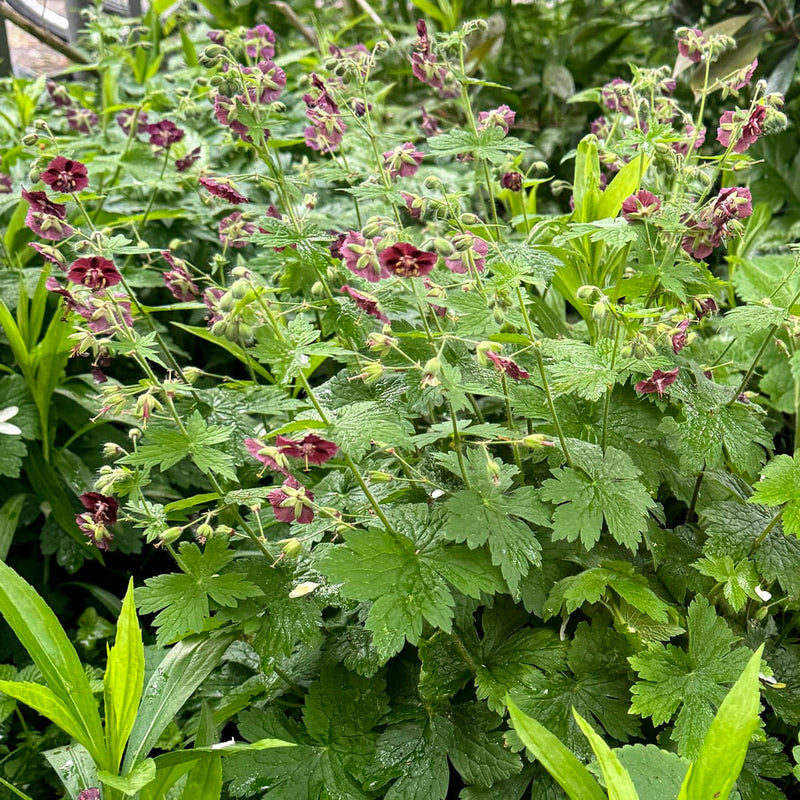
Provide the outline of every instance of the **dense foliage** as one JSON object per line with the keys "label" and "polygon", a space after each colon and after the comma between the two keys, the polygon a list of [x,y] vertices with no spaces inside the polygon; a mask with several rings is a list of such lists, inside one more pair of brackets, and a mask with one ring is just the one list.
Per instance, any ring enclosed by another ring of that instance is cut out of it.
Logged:
{"label": "dense foliage", "polygon": [[414,2],[419,9],[358,5],[345,24],[332,11],[206,4],[218,25],[155,5],[139,26],[101,15],[88,19],[86,46],[97,56],[80,80],[12,80],[2,84],[0,210],[0,798],[537,799],[562,797],[535,737],[552,734],[608,786],[624,764],[641,799],[676,796],[687,770],[699,789],[719,742],[738,726],[747,753],[735,790],[743,800],[793,797],[800,720],[800,262],[791,248],[800,216],[793,74],[797,50],[792,13],[784,6],[714,7],[699,21],[659,4],[555,3],[530,6]]}

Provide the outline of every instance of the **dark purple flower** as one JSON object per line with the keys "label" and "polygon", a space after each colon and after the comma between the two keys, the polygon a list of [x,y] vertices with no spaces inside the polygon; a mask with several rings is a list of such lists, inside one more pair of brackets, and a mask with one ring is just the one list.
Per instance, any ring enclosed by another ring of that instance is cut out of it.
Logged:
{"label": "dark purple flower", "polygon": [[624,113],[629,115],[633,115],[633,88],[629,83],[617,78],[601,87],[601,98],[606,107],[613,111]]}
{"label": "dark purple flower", "polygon": [[711,207],[711,221],[718,229],[722,229],[729,220],[740,220],[750,216],[753,210],[750,190],[744,187],[731,187],[720,190]]}
{"label": "dark purple flower", "polygon": [[401,192],[400,194],[404,201],[408,212],[413,219],[421,219],[422,208],[424,203],[423,198],[417,195],[413,195],[407,192]]}
{"label": "dark purple flower", "polygon": [[441,98],[454,97],[459,93],[459,88],[452,72],[445,66],[438,63],[433,53],[427,31],[427,26],[423,20],[417,20],[417,31],[418,37],[415,45],[416,51],[411,55],[412,72],[419,81],[437,90]]}
{"label": "dark purple flower", "polygon": [[119,504],[115,498],[103,495],[96,492],[88,492],[81,495],[79,499],[84,508],[98,521],[108,525],[115,524],[117,520],[117,515]]}
{"label": "dark purple flower", "polygon": [[171,120],[161,120],[160,122],[149,124],[143,127],[145,131],[149,136],[149,143],[159,149],[165,149],[171,147],[171,145],[180,141],[185,137],[185,130],[178,128]]}
{"label": "dark purple flower", "polygon": [[516,192],[522,191],[523,185],[523,176],[518,171],[511,171],[503,174],[500,182],[502,187],[511,191]]}
{"label": "dark purple flower", "polygon": [[690,320],[688,319],[682,321],[678,324],[676,332],[672,334],[670,338],[673,351],[676,354],[680,352],[685,346],[687,342],[687,334],[686,332],[690,324]]}
{"label": "dark purple flower", "polygon": [[597,118],[590,123],[590,133],[594,134],[599,139],[606,139],[611,131],[611,122],[604,116]]}
{"label": "dark purple flower", "polygon": [[199,146],[183,157],[175,160],[175,167],[177,172],[184,172],[191,168],[194,164],[194,163],[200,159],[201,151],[201,147]]}
{"label": "dark purple flower", "polygon": [[48,165],[41,175],[41,180],[55,191],[67,194],[81,191],[89,185],[87,167],[81,162],[65,158],[64,156],[57,156]]}
{"label": "dark purple flower", "polygon": [[628,222],[645,219],[652,216],[660,210],[661,206],[661,200],[650,192],[646,190],[642,189],[625,199],[622,204],[622,215]]}
{"label": "dark purple flower", "polygon": [[383,166],[387,171],[390,178],[413,176],[418,170],[424,158],[424,154],[416,150],[413,143],[408,142],[383,153]]}
{"label": "dark purple flower", "polygon": [[247,91],[251,101],[262,104],[267,104],[273,102],[281,95],[286,84],[286,75],[283,69],[271,61],[260,61],[253,67],[243,67],[241,72],[251,76],[255,85],[249,87]]}
{"label": "dark purple flower", "polygon": [[489,246],[487,242],[468,231],[455,234],[450,241],[455,251],[454,255],[445,259],[445,264],[450,271],[459,274],[464,274],[470,271],[471,264],[478,272],[482,272],[485,266],[485,260]]}
{"label": "dark purple flower", "polygon": [[420,124],[420,128],[426,137],[434,137],[442,132],[437,122],[427,111],[424,106],[420,106],[422,120]]}
{"label": "dark purple flower", "polygon": [[691,220],[686,223],[687,231],[681,242],[682,249],[696,259],[703,259],[710,255],[721,243],[719,233],[713,230],[708,222],[701,220]]}
{"label": "dark purple flower", "polygon": [[429,274],[437,264],[438,254],[420,250],[409,243],[400,242],[383,250],[380,254],[380,264],[392,274],[401,277],[420,277]]}
{"label": "dark purple flower", "polygon": [[129,108],[119,113],[116,118],[118,124],[126,136],[130,136],[131,128],[134,118],[136,119],[136,133],[145,133],[148,123],[148,117],[147,113],[139,109],[137,115],[137,109]]}
{"label": "dark purple flower", "polygon": [[247,29],[244,34],[245,52],[248,57],[262,59],[271,59],[275,53],[275,35],[271,28],[265,24],[259,24],[253,28]]}
{"label": "dark purple flower", "polygon": [[206,321],[209,327],[223,318],[219,304],[221,299],[225,294],[224,289],[214,288],[208,288],[203,294],[203,302],[208,310]]}
{"label": "dark purple flower", "polygon": [[738,70],[725,81],[725,85],[728,90],[735,93],[749,85],[752,79],[754,72],[758,65],[758,60],[756,57],[751,63]]}
{"label": "dark purple flower", "polygon": [[46,80],[46,89],[51,100],[57,108],[68,108],[73,104],[67,88],[50,80]]}
{"label": "dark purple flower", "polygon": [[238,112],[234,100],[218,94],[214,98],[214,112],[215,116],[220,123],[230,128],[233,132],[241,137],[244,141],[251,142],[248,127],[238,120]]}
{"label": "dark purple flower", "polygon": [[175,298],[183,302],[187,302],[194,301],[199,293],[199,288],[192,280],[190,275],[186,268],[185,263],[182,259],[177,259],[168,251],[161,251],[161,255],[170,265],[171,269],[163,273],[163,278],[165,285]]}
{"label": "dark purple flower", "polygon": [[310,148],[323,152],[333,152],[341,142],[347,125],[341,119],[339,107],[333,99],[324,83],[316,74],[312,74],[313,93],[304,94],[302,98],[307,107],[306,116],[312,124],[304,129],[305,142]]}
{"label": "dark purple flower", "polygon": [[343,259],[342,247],[348,235],[334,229],[329,229],[328,233],[334,237],[334,240],[329,244],[328,249],[332,258],[337,259]]}
{"label": "dark purple flower", "polygon": [[219,223],[219,240],[225,245],[235,248],[241,248],[247,245],[249,237],[255,232],[255,225],[244,217],[240,212],[236,211],[231,214],[223,218]]}
{"label": "dark purple flower", "polygon": [[299,440],[294,440],[281,436],[276,437],[276,445],[282,453],[291,458],[301,459],[305,461],[306,471],[309,464],[321,465],[335,456],[339,449],[335,443],[324,439],[316,434],[310,433]]}
{"label": "dark purple flower", "polygon": [[491,127],[499,127],[507,134],[510,128],[514,123],[515,119],[515,112],[508,106],[504,104],[495,109],[484,112],[479,112],[478,117],[478,130],[485,130]]}
{"label": "dark purple flower", "polygon": [[66,112],[66,117],[69,128],[76,132],[89,134],[99,121],[98,115],[89,109],[83,108],[68,108]]}
{"label": "dark purple flower", "polygon": [[685,128],[683,139],[681,141],[672,143],[673,150],[678,154],[684,157],[688,156],[690,144],[694,141],[693,149],[698,149],[704,144],[707,130],[703,125],[700,129],[696,129],[692,124],[687,124]]}
{"label": "dark purple flower", "polygon": [[7,194],[12,192],[13,188],[12,183],[12,179],[10,175],[4,173],[0,173],[0,194]]}
{"label": "dark purple flower", "polygon": [[88,492],[79,497],[80,502],[87,511],[81,514],[76,515],[76,523],[85,536],[99,549],[107,550],[114,535],[108,530],[108,526],[116,523],[119,504],[115,498],[105,496],[96,492]]}
{"label": "dark purple flower", "polygon": [[500,372],[507,375],[513,379],[518,381],[530,378],[530,374],[511,359],[502,357],[489,349],[485,354],[493,363],[496,369]]}
{"label": "dark purple flower", "polygon": [[92,256],[76,259],[70,266],[67,278],[73,283],[82,285],[94,290],[107,288],[117,284],[121,281],[121,277],[113,262],[100,256]]}
{"label": "dark purple flower", "polygon": [[678,50],[681,56],[688,59],[692,62],[696,63],[702,60],[704,46],[707,40],[705,35],[700,29],[694,28],[688,29],[680,29],[678,41]]}
{"label": "dark purple flower", "polygon": [[367,239],[359,232],[349,230],[341,246],[342,257],[347,268],[353,273],[370,282],[375,283],[384,278],[390,277],[390,273],[383,264],[375,248],[381,239]]}
{"label": "dark purple flower", "polygon": [[21,193],[23,198],[30,204],[26,217],[25,224],[36,234],[51,241],[58,241],[72,234],[74,230],[65,222],[66,214],[66,205],[53,202],[49,199],[44,191],[29,191],[23,188]]}
{"label": "dark purple flower", "polygon": [[248,203],[249,200],[238,192],[230,181],[223,179],[218,179],[207,177],[200,177],[198,183],[215,196],[221,198],[232,204]]}
{"label": "dark purple flower", "polygon": [[357,307],[384,323],[389,323],[389,318],[379,310],[377,300],[371,296],[360,292],[347,285],[341,286],[341,292],[348,294],[355,303]]}
{"label": "dark purple flower", "polygon": [[302,524],[310,523],[314,517],[313,503],[314,497],[313,493],[304,487],[294,477],[288,477],[280,487],[273,490],[268,494],[268,499],[278,521],[290,523],[295,522]]}
{"label": "dark purple flower", "polygon": [[89,788],[81,791],[78,796],[76,800],[100,800],[101,797],[99,788]]}
{"label": "dark purple flower", "polygon": [[279,447],[267,445],[257,439],[247,438],[244,442],[245,446],[249,453],[266,467],[271,470],[282,473],[289,478],[288,463],[286,456]]}
{"label": "dark purple flower", "polygon": [[28,244],[46,260],[61,268],[64,268],[66,263],[65,258],[57,248],[34,242],[32,242]]}
{"label": "dark purple flower", "polygon": [[651,378],[637,382],[634,387],[635,391],[641,394],[657,393],[662,398],[665,389],[674,383],[677,378],[679,371],[677,367],[673,370],[665,372],[660,370],[655,370]]}
{"label": "dark purple flower", "polygon": [[711,297],[710,297],[695,301],[698,309],[697,314],[698,321],[703,319],[703,317],[710,313],[715,313],[719,310],[715,300]]}
{"label": "dark purple flower", "polygon": [[749,113],[742,108],[735,111],[725,111],[722,115],[717,132],[717,141],[725,148],[731,146],[732,136],[737,135],[732,150],[736,153],[744,153],[764,132],[763,126],[766,118],[767,110],[764,105],[758,105]]}
{"label": "dark purple flower", "polygon": [[221,45],[225,45],[227,34],[227,32],[222,30],[209,30],[206,34],[207,38],[213,43]]}

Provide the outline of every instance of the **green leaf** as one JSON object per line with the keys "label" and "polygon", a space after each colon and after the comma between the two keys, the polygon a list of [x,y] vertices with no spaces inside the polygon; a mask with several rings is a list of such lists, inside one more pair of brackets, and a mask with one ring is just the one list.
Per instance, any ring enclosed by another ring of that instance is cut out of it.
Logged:
{"label": "green leaf", "polygon": [[356,401],[336,410],[331,432],[332,439],[340,446],[343,453],[357,460],[369,450],[372,440],[401,448],[407,446],[414,431],[411,423],[386,405],[370,401]]}
{"label": "green leaf", "polygon": [[589,742],[601,767],[609,800],[639,800],[638,795],[628,772],[622,765],[615,754],[593,729],[590,724],[573,709],[573,714],[579,726]]}
{"label": "green leaf", "polygon": [[29,496],[25,493],[19,493],[8,498],[0,509],[0,561],[5,561],[15,533],[22,511],[24,505]]}
{"label": "green leaf", "polygon": [[545,619],[549,619],[559,613],[563,607],[569,615],[586,603],[597,603],[605,596],[608,588],[612,589],[629,604],[656,622],[664,624],[668,622],[669,606],[660,599],[650,588],[646,577],[637,573],[634,566],[626,562],[607,562],[563,579],[553,586],[544,607]]}
{"label": "green leaf", "polygon": [[6,564],[0,561],[0,612],[16,635],[41,673],[49,689],[35,685],[20,685],[28,687],[15,694],[4,683],[2,691],[25,702],[35,701],[37,710],[44,714],[47,707],[52,707],[62,722],[69,725],[68,732],[88,749],[97,764],[104,764],[107,757],[99,714],[87,676],[75,650],[55,615],[34,589]]}
{"label": "green leaf", "polygon": [[586,136],[579,142],[577,149],[575,163],[575,172],[573,184],[574,212],[574,219],[578,222],[587,222],[597,219],[597,207],[601,197],[600,184],[600,166],[595,136]]}
{"label": "green leaf", "polygon": [[754,563],[746,558],[735,563],[729,554],[728,555],[708,556],[692,564],[698,571],[722,584],[723,595],[730,604],[734,611],[738,612],[743,608],[748,598],[760,600],[755,590],[759,583],[760,579]]}
{"label": "green leaf", "polygon": [[188,638],[175,644],[156,669],[147,685],[130,735],[122,770],[127,771],[146,757],[175,715],[213,670],[225,651],[234,639],[232,635],[197,636]]}
{"label": "green leaf", "polygon": [[701,512],[702,525],[708,537],[703,548],[704,554],[712,558],[728,556],[736,562],[751,557],[759,573],[768,584],[776,580],[787,594],[800,596],[800,540],[792,536],[785,536],[781,522],[775,522],[775,510],[759,504],[731,500],[708,504]]}
{"label": "green leaf", "polygon": [[650,165],[651,157],[645,154],[641,154],[632,159],[620,169],[602,193],[597,205],[597,218],[615,218],[620,211],[625,199],[636,192],[640,187],[640,183]]}
{"label": "green leaf", "polygon": [[222,776],[222,759],[219,754],[212,757],[200,760],[191,770],[179,800],[219,800],[221,796],[223,783]]}
{"label": "green leaf", "polygon": [[240,715],[239,730],[247,740],[274,737],[296,743],[296,747],[235,754],[225,761],[225,774],[232,797],[249,797],[255,792],[268,789],[272,800],[321,800],[334,797],[344,800],[366,800],[369,796],[361,788],[363,781],[362,773],[375,751],[376,734],[372,731],[388,710],[383,680],[358,676],[338,666],[322,673],[320,680],[309,688],[303,708],[303,729],[275,709],[269,711],[251,710]]}
{"label": "green leaf", "polygon": [[756,332],[765,332],[785,322],[788,314],[787,309],[769,304],[753,304],[738,306],[728,311],[723,320],[723,326],[729,328],[735,333],[739,335]]}
{"label": "green leaf", "polygon": [[234,552],[228,548],[227,543],[222,537],[212,537],[207,542],[203,552],[195,543],[182,542],[176,560],[184,572],[158,575],[145,581],[145,586],[138,589],[136,593],[138,605],[142,613],[157,613],[153,623],[158,629],[157,643],[161,644],[175,640],[189,633],[199,633],[203,628],[204,621],[210,616],[210,600],[222,607],[235,607],[239,600],[261,595],[261,590],[239,573],[218,574],[234,559]]}
{"label": "green leaf", "polygon": [[206,474],[217,474],[226,479],[235,480],[236,474],[232,467],[234,460],[232,455],[218,448],[213,446],[228,441],[234,428],[207,424],[196,409],[185,422],[186,433],[167,425],[153,424],[148,426],[143,442],[139,445],[136,451],[122,458],[119,462],[143,467],[148,470],[158,466],[163,472],[189,456],[198,468]]}
{"label": "green leaf", "polygon": [[596,727],[600,726],[614,739],[624,742],[639,735],[639,722],[629,713],[630,669],[626,656],[633,651],[630,639],[611,628],[605,618],[597,616],[591,623],[582,622],[577,626],[568,650],[567,669],[549,674],[534,676],[529,685],[511,693],[516,702],[527,714],[536,718],[583,760],[591,757],[591,750],[572,716],[571,709],[575,709]]}
{"label": "green leaf", "polygon": [[115,646],[109,651],[104,681],[104,692],[106,739],[111,764],[115,768],[119,765],[136,716],[143,689],[145,661],[143,643],[135,609],[133,583],[131,578],[118,620]]}
{"label": "green leaf", "polygon": [[512,725],[520,738],[528,749],[542,764],[563,789],[571,800],[607,800],[606,795],[588,771],[559,739],[534,719],[524,714],[516,705],[511,698],[507,696],[506,700]]}
{"label": "green leaf", "polygon": [[647,650],[629,658],[630,664],[640,677],[632,688],[633,700],[631,707],[632,713],[651,717],[655,725],[664,724],[675,718],[673,738],[678,742],[678,755],[697,756],[714,715],[726,693],[725,685],[736,681],[752,653],[747,647],[733,647],[736,640],[726,623],[704,597],[696,597],[689,606],[688,615],[689,648],[685,651],[673,645],[651,644]]}
{"label": "green leaf", "polygon": [[682,419],[664,417],[659,430],[667,436],[671,447],[679,454],[682,468],[695,473],[702,469],[716,469],[730,465],[736,472],[747,476],[754,475],[765,459],[765,451],[772,448],[772,438],[750,408],[738,401],[732,403],[734,389],[717,385],[703,377],[698,377],[695,389],[689,389],[677,383],[671,387],[672,397],[682,401]]}
{"label": "green leaf", "polygon": [[71,800],[76,800],[80,792],[85,789],[99,786],[99,780],[95,764],[90,754],[82,745],[76,744],[69,745],[45,751],[43,755],[56,773],[64,786]]}
{"label": "green leaf", "polygon": [[663,800],[677,798],[681,786],[690,763],[671,751],[661,749],[655,745],[635,744],[613,750],[615,754],[623,766],[628,772],[638,793],[639,800]]}
{"label": "green leaf", "polygon": [[581,447],[570,447],[575,467],[565,467],[553,472],[554,477],[543,482],[540,498],[558,504],[553,516],[553,539],[579,540],[589,550],[600,540],[604,520],[610,534],[616,541],[632,550],[636,548],[647,525],[648,512],[656,506],[640,479],[640,473],[626,453],[608,446],[604,454],[599,446],[578,443]]}
{"label": "green leaf", "polygon": [[753,495],[748,499],[748,503],[758,503],[771,507],[784,506],[781,519],[784,532],[800,537],[800,463],[795,452],[795,456],[779,455],[773,458],[762,470],[761,478],[755,485]]}
{"label": "green leaf", "polygon": [[599,340],[595,346],[572,340],[544,340],[542,352],[548,359],[548,370],[552,377],[552,386],[558,394],[575,394],[584,399],[598,401],[610,387],[617,383],[624,383],[630,374],[631,366],[638,362],[634,357],[624,358],[616,352],[612,339],[605,338]]}
{"label": "green leaf", "polygon": [[690,767],[677,800],[703,800],[716,797],[727,798],[741,771],[751,737],[758,727],[760,703],[759,674],[763,644],[750,658],[741,675],[723,700],[707,732],[697,759]]}
{"label": "green leaf", "polygon": [[526,575],[531,565],[538,566],[541,562],[541,547],[532,529],[524,522],[514,517],[516,513],[527,519],[532,512],[541,523],[546,523],[547,517],[544,506],[531,493],[530,487],[525,487],[505,496],[498,488],[490,484],[480,491],[462,490],[453,495],[447,502],[446,507],[449,512],[444,528],[444,534],[453,541],[464,542],[472,549],[488,544],[493,563],[499,566],[512,594],[517,593],[520,578]]}
{"label": "green leaf", "polygon": [[118,791],[127,796],[133,796],[156,778],[156,765],[153,759],[148,758],[138,763],[122,777],[102,770],[98,771],[98,776],[105,785]]}

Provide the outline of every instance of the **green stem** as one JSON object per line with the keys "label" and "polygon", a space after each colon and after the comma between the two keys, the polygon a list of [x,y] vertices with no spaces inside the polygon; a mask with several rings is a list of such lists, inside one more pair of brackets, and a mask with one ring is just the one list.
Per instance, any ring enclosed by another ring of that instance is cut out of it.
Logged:
{"label": "green stem", "polygon": [[[514,422],[511,407],[506,375],[502,372],[501,381],[503,391],[507,422],[510,431],[514,431]],[[512,447],[516,464],[519,470],[521,485],[525,485],[523,466],[519,446],[515,442]]]}
{"label": "green stem", "polygon": [[760,535],[755,539],[751,547],[749,555],[752,555],[759,547],[770,532],[778,523],[781,519],[785,508],[781,508],[778,512],[767,525]]}
{"label": "green stem", "polygon": [[462,443],[456,417],[455,411],[453,407],[452,402],[448,401],[448,405],[450,413],[453,433],[454,444],[462,478],[467,489],[471,488],[470,482],[464,461],[462,449]]}
{"label": "green stem", "polygon": [[705,473],[705,467],[699,471],[696,479],[690,504],[687,513],[686,522],[688,523],[694,515]]}
{"label": "green stem", "polygon": [[165,174],[171,150],[171,144],[165,148],[165,153],[159,177],[156,185],[151,193],[148,203],[138,229],[137,236],[141,239],[142,234],[155,200],[156,195],[163,182],[163,178]]}
{"label": "green stem", "polygon": [[555,407],[553,397],[547,379],[542,356],[539,348],[534,346],[534,351],[548,405],[557,435],[568,466],[572,466],[572,463],[566,441],[558,417]]}

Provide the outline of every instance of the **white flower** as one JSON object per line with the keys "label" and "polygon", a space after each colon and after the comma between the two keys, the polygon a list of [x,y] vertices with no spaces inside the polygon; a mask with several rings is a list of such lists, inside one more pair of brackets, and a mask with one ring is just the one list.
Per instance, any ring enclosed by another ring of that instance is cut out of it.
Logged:
{"label": "white flower", "polygon": [[19,410],[17,406],[11,406],[4,409],[0,410],[0,434],[17,435],[22,433],[21,429],[17,426],[6,421],[15,416]]}

